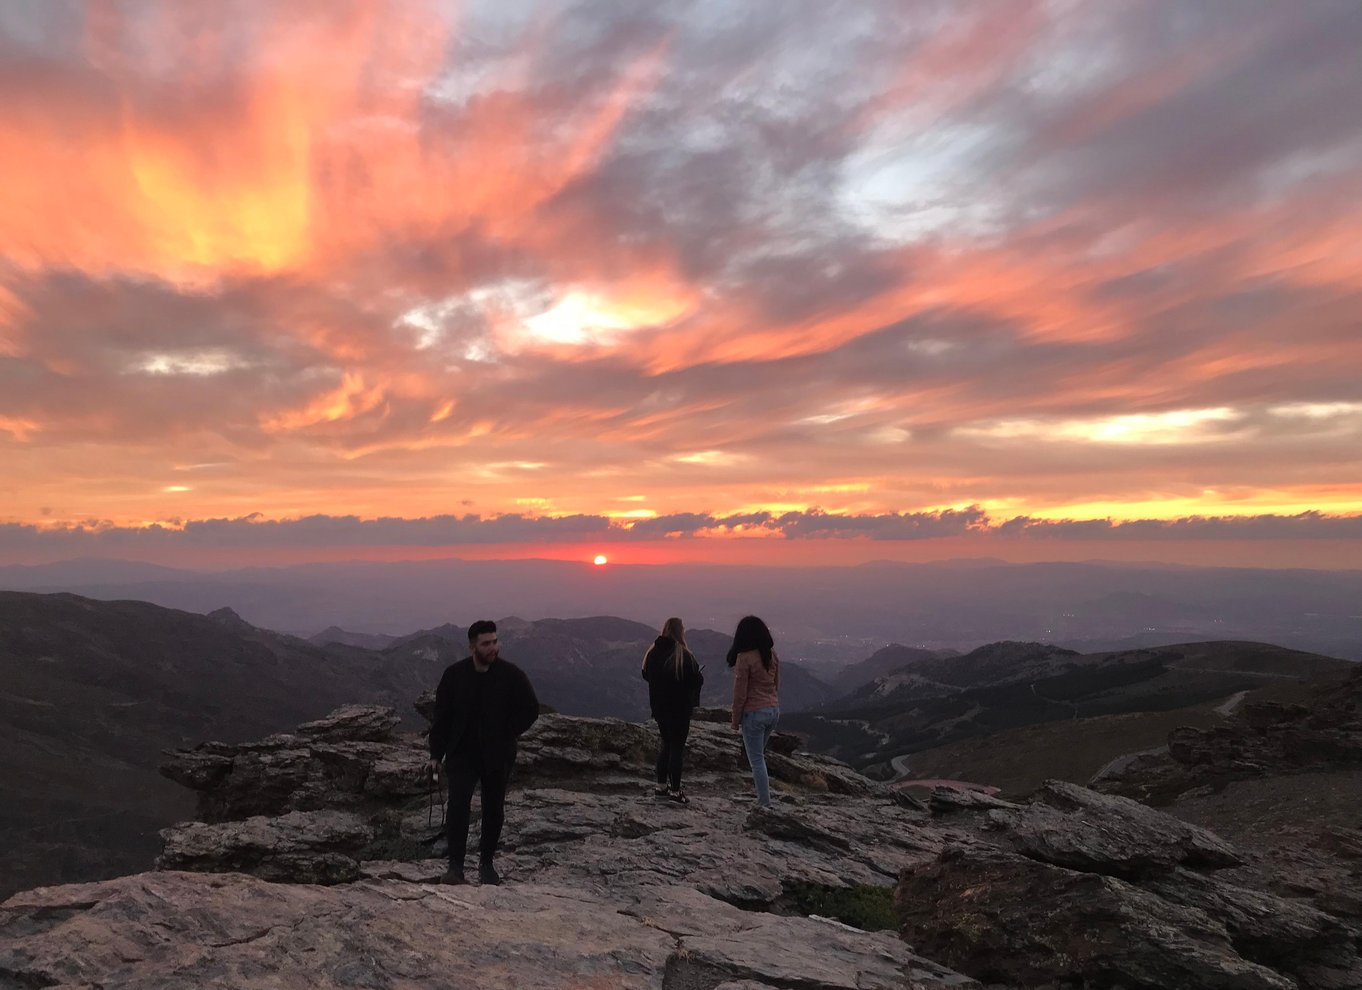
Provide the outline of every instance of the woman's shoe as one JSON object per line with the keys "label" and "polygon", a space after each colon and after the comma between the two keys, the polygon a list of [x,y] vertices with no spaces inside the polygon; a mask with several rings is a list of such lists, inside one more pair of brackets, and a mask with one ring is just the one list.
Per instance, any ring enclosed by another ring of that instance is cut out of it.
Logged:
{"label": "woman's shoe", "polygon": [[669,788],[665,785],[661,785],[656,787],[653,792],[654,796],[660,798],[669,796],[670,792]]}
{"label": "woman's shoe", "polygon": [[684,791],[681,790],[673,791],[668,790],[666,794],[667,798],[674,802],[682,804],[688,804],[689,800]]}

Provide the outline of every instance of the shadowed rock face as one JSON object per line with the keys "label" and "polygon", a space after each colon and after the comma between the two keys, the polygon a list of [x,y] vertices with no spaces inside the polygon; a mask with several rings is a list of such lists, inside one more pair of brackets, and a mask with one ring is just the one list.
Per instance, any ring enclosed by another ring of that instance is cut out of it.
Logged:
{"label": "shadowed rock face", "polygon": [[[498,863],[504,886],[435,886],[444,866],[439,810],[428,806],[424,738],[395,732],[390,711],[348,708],[291,733],[240,746],[209,744],[171,754],[165,773],[197,790],[205,819],[166,830],[161,872],[16,895],[0,908],[0,986],[315,986],[646,987],[666,990],[945,987],[1089,987],[1360,988],[1355,919],[1217,877],[1242,861],[1241,852],[1207,832],[1131,801],[1052,781],[1025,803],[938,790],[929,807],[904,799],[832,760],[799,754],[790,740],[769,756],[778,799],[771,809],[757,809],[736,734],[718,723],[694,723],[686,776],[690,805],[652,797],[653,728],[624,722],[544,715],[522,741]],[[861,896],[898,909],[864,925],[891,929],[869,932],[820,918],[805,896],[810,890],[847,901]]]}
{"label": "shadowed rock face", "polygon": [[1323,988],[1362,987],[1358,919],[1333,916],[1304,902],[1242,887],[1201,871],[1241,865],[1242,855],[1212,834],[1123,798],[1106,796],[1063,782],[1049,781],[1026,806],[1006,808],[941,803],[940,810],[954,821],[972,813],[1001,828],[993,847],[947,845],[932,864],[906,867],[895,895],[904,937],[925,955],[984,980],[1019,986],[1087,985],[1104,987]]}
{"label": "shadowed rock face", "polygon": [[950,848],[935,864],[907,875],[898,892],[898,905],[905,918],[905,933],[923,953],[977,974],[981,979],[1030,986],[1060,985],[1085,979],[1095,986],[1148,988],[1199,987],[1244,990],[1287,990],[1298,985],[1286,976],[1242,958],[1232,944],[1228,932],[1203,911],[1175,905],[1132,884],[1108,876],[1080,872],[997,851]]}

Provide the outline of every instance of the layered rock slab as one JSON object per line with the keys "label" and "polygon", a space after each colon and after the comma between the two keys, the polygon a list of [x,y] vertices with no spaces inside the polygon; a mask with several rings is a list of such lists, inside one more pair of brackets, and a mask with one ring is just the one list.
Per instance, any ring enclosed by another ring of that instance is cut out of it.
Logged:
{"label": "layered rock slab", "polygon": [[631,990],[716,987],[728,982],[806,990],[866,990],[963,988],[977,983],[917,956],[891,935],[858,932],[815,920],[747,914],[690,889],[667,888],[619,902],[576,887],[531,883],[499,887],[444,887],[419,883],[368,880],[334,887],[273,884],[246,876],[161,872],[93,884],[40,889],[15,896],[0,906],[0,985],[123,988],[276,988],[280,986],[406,988],[477,986],[483,990],[547,990],[566,987]]}

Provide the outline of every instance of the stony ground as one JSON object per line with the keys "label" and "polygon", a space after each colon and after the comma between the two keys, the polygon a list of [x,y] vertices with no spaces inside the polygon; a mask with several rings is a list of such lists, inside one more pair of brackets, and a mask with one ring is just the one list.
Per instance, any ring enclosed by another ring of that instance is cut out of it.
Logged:
{"label": "stony ground", "polygon": [[[1338,873],[1312,892],[1282,890],[1265,883],[1253,854],[1196,826],[1133,801],[1054,781],[1023,802],[938,790],[926,804],[905,798],[834,763],[795,752],[786,738],[772,755],[779,796],[771,810],[756,810],[735,740],[725,725],[696,723],[686,806],[651,796],[652,730],[620,721],[545,716],[526,739],[508,809],[500,886],[440,886],[442,841],[427,823],[420,738],[393,733],[390,712],[358,708],[253,745],[204,747],[175,755],[167,772],[198,789],[206,820],[167,830],[162,872],[19,894],[0,906],[0,987],[308,987],[651,988],[658,990],[858,990],[953,987],[1277,990],[1362,990],[1358,951],[1362,906],[1356,879]],[[1335,837],[1362,846],[1362,830]]]}

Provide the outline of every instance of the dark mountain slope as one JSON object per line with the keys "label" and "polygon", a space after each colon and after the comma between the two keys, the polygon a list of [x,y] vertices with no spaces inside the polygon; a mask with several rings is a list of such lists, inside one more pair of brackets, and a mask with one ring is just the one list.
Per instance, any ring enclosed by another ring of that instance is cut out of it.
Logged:
{"label": "dark mountain slope", "polygon": [[887,760],[923,750],[1031,725],[1135,712],[1164,712],[1219,700],[1280,680],[1308,679],[1352,668],[1351,662],[1258,643],[1212,642],[1087,655],[1037,643],[993,643],[960,657],[922,659],[813,711],[791,715],[785,726],[808,737],[810,747],[839,757],[861,768],[879,765],[878,772],[888,773]]}
{"label": "dark mountain slope", "polygon": [[326,650],[298,639],[255,629],[227,610],[209,618],[139,602],[98,602],[67,594],[47,595],[0,592],[0,786],[1,886],[10,891],[38,883],[107,876],[146,866],[158,847],[155,831],[184,813],[183,795],[155,772],[163,749],[206,738],[235,741],[280,731],[358,698],[398,705],[400,710],[435,677],[433,666],[346,648]]}
{"label": "dark mountain slope", "polygon": [[933,651],[896,644],[892,644],[877,651],[867,659],[848,665],[839,672],[831,686],[840,694],[848,694],[878,679],[892,674],[915,663],[936,658],[938,654]]}

